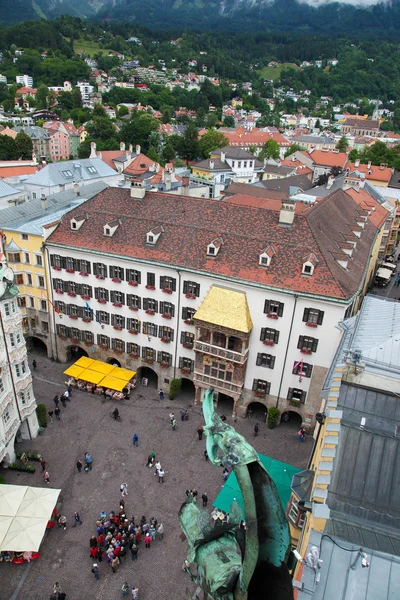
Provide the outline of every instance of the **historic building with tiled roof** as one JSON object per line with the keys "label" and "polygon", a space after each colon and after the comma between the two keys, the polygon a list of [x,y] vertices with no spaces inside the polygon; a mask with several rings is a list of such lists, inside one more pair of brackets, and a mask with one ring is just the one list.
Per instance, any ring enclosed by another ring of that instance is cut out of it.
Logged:
{"label": "historic building with tiled roof", "polygon": [[51,285],[51,301],[56,308],[53,320],[56,344],[54,352],[62,361],[82,351],[94,358],[117,361],[160,387],[176,377],[192,380],[196,390],[196,401],[200,402],[204,389],[213,386],[220,401],[230,401],[233,414],[244,416],[254,401],[266,407],[278,406],[282,413],[297,412],[305,424],[312,424],[320,406],[320,388],[340,338],[337,322],[355,310],[373,274],[370,263],[371,250],[380,231],[365,210],[341,189],[302,211],[295,210],[295,202],[284,199],[261,203],[220,201],[146,192],[142,179],[133,179],[131,189],[109,188],[47,228],[45,245]]}

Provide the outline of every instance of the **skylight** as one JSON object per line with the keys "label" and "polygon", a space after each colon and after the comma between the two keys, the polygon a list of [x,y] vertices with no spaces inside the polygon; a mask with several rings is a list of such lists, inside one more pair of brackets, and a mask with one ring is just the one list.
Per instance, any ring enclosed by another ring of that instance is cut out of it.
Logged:
{"label": "skylight", "polygon": [[72,172],[69,170],[64,170],[66,171],[62,171],[62,174],[67,178],[72,178],[73,176]]}

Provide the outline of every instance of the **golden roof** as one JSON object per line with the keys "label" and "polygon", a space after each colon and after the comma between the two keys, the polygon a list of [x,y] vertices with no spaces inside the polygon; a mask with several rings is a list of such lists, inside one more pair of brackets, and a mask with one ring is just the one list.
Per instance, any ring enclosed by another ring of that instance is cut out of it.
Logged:
{"label": "golden roof", "polygon": [[193,318],[206,322],[230,329],[246,333],[250,333],[253,326],[245,293],[233,291],[225,288],[214,286],[211,287],[201,305],[195,314]]}

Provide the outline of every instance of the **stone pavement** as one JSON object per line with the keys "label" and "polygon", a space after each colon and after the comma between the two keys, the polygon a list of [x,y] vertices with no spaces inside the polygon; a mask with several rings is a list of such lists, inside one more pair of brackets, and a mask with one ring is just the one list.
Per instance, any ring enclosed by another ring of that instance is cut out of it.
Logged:
{"label": "stone pavement", "polygon": [[[192,397],[182,395],[173,400],[159,401],[157,389],[138,386],[129,400],[118,403],[122,422],[115,422],[109,415],[114,405],[90,394],[74,391],[72,399],[62,411],[60,423],[54,420],[36,440],[23,442],[18,448],[41,452],[47,462],[51,487],[60,488],[61,513],[67,515],[68,525],[66,532],[57,527],[47,533],[41,547],[41,558],[29,565],[0,564],[2,586],[0,597],[5,600],[48,600],[54,582],[59,581],[69,600],[109,600],[120,598],[123,581],[139,586],[141,600],[183,600],[187,598],[186,590],[195,591],[189,578],[181,569],[187,546],[181,539],[177,514],[188,487],[197,488],[200,497],[205,490],[209,498],[209,509],[223,484],[222,471],[204,460],[205,439],[198,441],[197,429],[202,422],[200,408],[191,406]],[[165,526],[164,540],[153,542],[149,550],[140,544],[138,562],[132,562],[129,555],[114,575],[107,563],[100,563],[100,580],[96,582],[91,571],[92,562],[89,556],[89,538],[95,531],[95,520],[101,511],[118,510],[121,481],[128,482],[129,494],[124,500],[128,515],[154,517]],[[312,447],[312,439],[305,444],[298,443],[295,424],[284,424],[271,431],[260,421],[261,432],[256,439],[251,435],[256,418],[238,420],[235,426],[262,453],[305,469]],[[37,359],[38,371],[34,373],[34,387],[37,401],[53,407],[53,396],[65,390],[63,371],[67,366],[51,362],[42,356],[30,354],[28,360]],[[35,475],[12,472],[5,472],[7,483],[45,486],[39,463]],[[145,466],[147,457],[153,448],[166,472],[165,483],[160,485],[152,471]],[[77,458],[83,459],[87,450],[93,454],[93,471],[78,473],[75,465]],[[179,421],[176,432],[170,428],[168,415],[172,409]],[[72,528],[74,510],[80,511],[83,525]],[[183,407],[189,410],[189,422],[181,422],[178,411]],[[133,447],[132,436],[135,431],[139,437],[139,448]]]}

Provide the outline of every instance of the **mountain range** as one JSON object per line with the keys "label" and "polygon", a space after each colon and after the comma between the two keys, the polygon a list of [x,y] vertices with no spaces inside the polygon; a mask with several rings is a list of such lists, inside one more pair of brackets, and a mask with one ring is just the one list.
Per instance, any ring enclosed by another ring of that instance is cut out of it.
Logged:
{"label": "mountain range", "polygon": [[269,31],[317,33],[364,35],[368,33],[397,35],[400,27],[400,0],[390,0],[382,3],[371,0],[344,0],[340,3],[327,0],[0,0],[0,24],[7,25],[30,19],[53,18],[66,14],[89,19],[103,19],[133,23],[155,29],[174,29],[191,28],[211,30],[224,29],[239,31]]}

